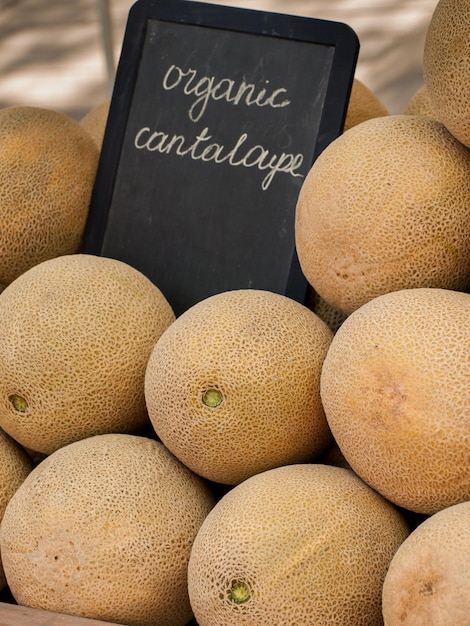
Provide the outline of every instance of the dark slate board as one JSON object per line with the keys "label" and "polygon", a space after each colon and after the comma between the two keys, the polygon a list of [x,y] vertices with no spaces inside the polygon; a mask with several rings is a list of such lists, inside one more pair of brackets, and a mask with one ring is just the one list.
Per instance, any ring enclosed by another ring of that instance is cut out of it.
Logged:
{"label": "dark slate board", "polygon": [[129,14],[82,251],[123,260],[147,275],[163,292],[178,315],[203,298],[225,290],[243,288],[268,289],[304,302],[307,288],[295,251],[294,223],[296,200],[305,176],[317,156],[342,130],[359,48],[357,35],[344,23],[181,0],[137,0]]}

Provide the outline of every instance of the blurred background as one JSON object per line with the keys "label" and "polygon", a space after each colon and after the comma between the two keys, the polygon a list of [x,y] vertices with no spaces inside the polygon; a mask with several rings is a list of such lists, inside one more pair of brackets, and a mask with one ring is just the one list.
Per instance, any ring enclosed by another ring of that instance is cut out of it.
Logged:
{"label": "blurred background", "polygon": [[[0,0],[0,107],[18,104],[44,107],[60,111],[78,119],[110,95],[116,66],[118,61],[128,13],[133,0]],[[366,84],[382,101],[391,113],[402,113],[411,96],[423,84],[422,59],[425,35],[437,0],[222,0],[217,1],[213,3],[321,18],[347,23],[358,35],[361,45],[356,73],[356,77]]]}

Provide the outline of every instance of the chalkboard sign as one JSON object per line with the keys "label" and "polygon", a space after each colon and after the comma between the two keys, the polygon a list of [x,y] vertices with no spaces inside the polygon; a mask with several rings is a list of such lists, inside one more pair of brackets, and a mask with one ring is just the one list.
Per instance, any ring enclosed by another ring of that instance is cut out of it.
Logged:
{"label": "chalkboard sign", "polygon": [[296,256],[294,231],[295,205],[303,180],[317,156],[342,130],[359,48],[356,34],[344,23],[182,0],[137,0],[129,13],[82,250],[125,261],[147,275],[164,293],[177,315],[205,297],[231,289],[245,288],[268,289],[304,302],[308,288]]}

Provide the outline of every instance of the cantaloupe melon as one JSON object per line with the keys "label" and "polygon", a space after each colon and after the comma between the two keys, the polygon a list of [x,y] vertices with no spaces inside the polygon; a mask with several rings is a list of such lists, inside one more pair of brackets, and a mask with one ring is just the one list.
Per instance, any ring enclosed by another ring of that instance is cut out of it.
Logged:
{"label": "cantaloupe melon", "polygon": [[[33,461],[21,446],[4,432],[0,429],[0,521],[2,518],[7,505],[13,495],[34,467]],[[6,585],[6,580],[1,559],[0,560],[0,590],[4,589]]]}
{"label": "cantaloupe melon", "polygon": [[88,214],[89,204],[96,173],[99,151],[84,128],[75,120],[62,113],[38,107],[22,106],[11,106],[0,109],[0,284],[8,284],[29,268],[45,260],[64,254],[77,253],[80,247]]}
{"label": "cantaloupe melon", "polygon": [[110,99],[107,99],[94,107],[80,119],[80,124],[87,132],[91,137],[100,151],[101,151],[110,105]]}
{"label": "cantaloupe melon", "polygon": [[323,450],[331,440],[319,394],[319,385],[321,366],[333,334],[326,324],[305,306],[285,296],[268,291],[252,289],[241,289],[219,293],[201,301],[182,314],[162,335],[156,343],[148,362],[145,379],[145,396],[150,419],[157,435],[178,458],[195,472],[215,482],[233,485],[260,471],[280,465],[311,460]]}
{"label": "cantaloupe melon", "polygon": [[308,285],[308,289],[306,301],[306,306],[310,309],[321,319],[325,322],[330,329],[335,333],[347,316],[341,311],[332,306],[320,296]]}
{"label": "cantaloupe melon", "polygon": [[8,585],[16,601],[22,605],[135,626],[184,626],[192,617],[187,588],[187,565],[193,540],[202,522],[215,503],[207,483],[192,473],[168,452],[160,442],[144,437],[125,434],[107,434],[94,436],[63,447],[41,462],[28,476],[8,503],[0,529],[0,546]]}
{"label": "cantaloupe melon", "polygon": [[425,39],[423,61],[423,69],[424,81],[433,107],[438,117],[455,137],[470,149],[470,92],[469,88],[470,78],[470,3],[466,0],[439,0],[432,15]]}
{"label": "cantaloupe melon", "polygon": [[421,115],[429,117],[433,119],[438,119],[438,117],[431,102],[426,85],[422,85],[412,96],[408,102],[403,112],[404,114],[413,115]]}
{"label": "cantaloupe melon", "polygon": [[423,116],[409,115],[390,115],[368,120],[348,130],[327,146],[314,163],[303,183],[297,203],[295,230],[297,249],[302,270],[313,289],[332,306],[348,314],[372,298],[388,292],[406,288],[435,287],[467,291],[470,284],[470,151],[454,138],[440,122]]}
{"label": "cantaloupe melon", "polygon": [[383,588],[383,614],[385,626],[465,626],[469,625],[470,589],[470,500],[449,507],[436,513],[424,521],[406,538],[393,557],[386,575]]}
{"label": "cantaloupe melon", "polygon": [[377,297],[357,310],[348,317],[334,336],[323,365],[321,377],[321,395],[327,418],[335,440],[353,470],[387,499],[408,510],[428,515],[470,498],[470,363],[468,347],[470,343],[470,294],[440,289],[421,288],[397,291]]}
{"label": "cantaloupe melon", "polygon": [[188,585],[190,601],[199,626],[270,626],[301,625],[382,626],[381,593],[386,572],[394,553],[408,535],[409,529],[401,513],[348,469],[319,464],[298,464],[272,469],[253,476],[235,487],[219,500],[203,522],[193,544],[188,567]]}
{"label": "cantaloupe melon", "polygon": [[343,132],[364,121],[377,117],[389,115],[389,112],[387,108],[375,93],[360,80],[354,77],[347,110]]}
{"label": "cantaloupe melon", "polygon": [[24,447],[46,454],[78,439],[107,432],[137,432],[149,423],[144,396],[144,375],[149,355],[157,339],[176,317],[162,292],[144,275],[129,265],[120,261],[92,255],[76,254],[54,258],[37,265],[20,276],[2,292],[0,304],[0,426]]}

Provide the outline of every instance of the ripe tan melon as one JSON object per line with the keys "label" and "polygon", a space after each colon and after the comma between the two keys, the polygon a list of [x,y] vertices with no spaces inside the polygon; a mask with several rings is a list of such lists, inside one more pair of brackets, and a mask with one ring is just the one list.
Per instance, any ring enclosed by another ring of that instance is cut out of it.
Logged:
{"label": "ripe tan melon", "polygon": [[64,254],[76,253],[80,248],[98,163],[99,152],[88,134],[79,123],[66,115],[55,111],[37,107],[13,106],[0,109],[0,237],[1,243],[0,266],[0,284],[8,284],[29,268],[45,260]]}
{"label": "ripe tan melon", "polygon": [[424,81],[429,94],[430,99],[439,119],[443,122],[450,132],[466,146],[470,148],[470,92],[469,88],[470,78],[470,3],[466,0],[438,0],[429,24],[424,45],[423,68]]}
{"label": "ripe tan melon", "polygon": [[334,439],[324,451],[316,460],[317,463],[322,463],[327,465],[331,465],[351,469],[349,464],[346,460],[338,445]]}
{"label": "ripe tan melon", "polygon": [[[0,429],[0,520],[2,519],[7,505],[11,498],[33,468],[33,461],[21,446],[4,432]],[[2,562],[0,559],[0,591],[7,585]]]}
{"label": "ripe tan melon", "polygon": [[110,98],[93,107],[86,115],[84,115],[80,121],[80,125],[86,130],[96,144],[97,148],[101,151],[102,144],[105,132],[110,105]]}
{"label": "ripe tan melon", "polygon": [[298,464],[273,469],[253,476],[237,486],[220,499],[204,521],[193,544],[188,567],[188,586],[191,605],[199,626],[280,626],[288,624],[307,626],[332,625],[351,626],[381,626],[381,592],[387,568],[395,552],[409,533],[407,523],[395,507],[370,488],[348,469],[318,464]]}
{"label": "ripe tan melon", "polygon": [[29,475],[7,505],[0,530],[0,546],[8,585],[16,601],[22,605],[136,626],[185,626],[192,616],[187,589],[187,565],[193,540],[202,522],[214,504],[214,498],[206,483],[177,461],[160,442],[144,437],[125,434],[107,434],[90,437],[61,448],[39,464]]}
{"label": "ripe tan melon", "polygon": [[449,507],[436,513],[421,523],[402,544],[394,555],[384,581],[383,592],[383,614],[385,626],[467,626],[469,622],[470,592],[470,500]]}
{"label": "ripe tan melon", "polygon": [[353,470],[387,499],[408,510],[429,515],[454,504],[470,499],[470,363],[468,349],[470,342],[470,294],[441,289],[421,288],[389,293],[374,299],[350,315],[335,335],[324,361],[321,378],[321,395],[327,418],[335,440]]}
{"label": "ripe tan melon", "polygon": [[357,78],[354,78],[347,110],[343,132],[369,119],[389,115],[389,112],[387,108],[373,91]]}
{"label": "ripe tan melon", "polygon": [[413,115],[421,115],[429,117],[433,119],[438,119],[438,117],[431,102],[426,85],[422,85],[412,96],[405,107],[404,114]]}
{"label": "ripe tan melon", "polygon": [[319,385],[321,366],[333,334],[326,324],[304,305],[282,295],[262,290],[241,289],[216,294],[194,305],[180,316],[162,335],[154,347],[147,366],[145,381],[145,394],[149,416],[158,438],[186,465],[197,473],[215,482],[233,485],[258,472],[279,465],[310,460],[320,453],[331,440],[319,394]]}
{"label": "ripe tan melon", "polygon": [[78,439],[107,432],[135,432],[149,423],[144,398],[144,376],[149,355],[158,337],[174,321],[174,313],[161,291],[142,274],[130,266],[117,260],[90,255],[78,254],[61,256],[44,262],[30,269],[8,286],[0,297],[0,426],[15,439],[29,449],[46,454]]}
{"label": "ripe tan melon", "polygon": [[435,287],[467,291],[470,284],[470,152],[448,132],[440,122],[422,116],[391,115],[368,120],[344,133],[330,144],[315,161],[302,186],[297,203],[295,230],[297,249],[302,270],[314,290],[332,306],[348,314],[369,300],[384,293],[406,288]]}
{"label": "ripe tan melon", "polygon": [[321,297],[311,288],[309,288],[307,296],[306,305],[310,309],[327,324],[330,329],[334,332],[338,329],[346,317],[346,315],[341,311],[333,307]]}

